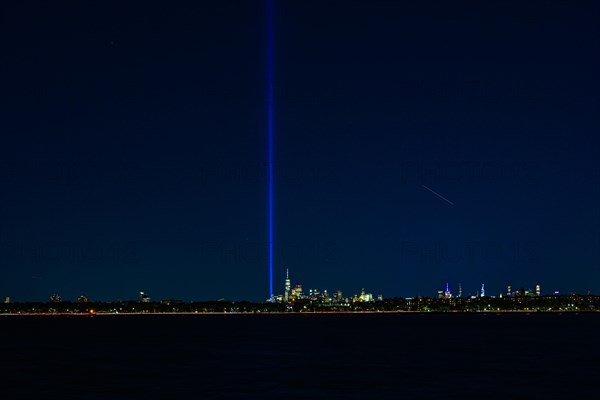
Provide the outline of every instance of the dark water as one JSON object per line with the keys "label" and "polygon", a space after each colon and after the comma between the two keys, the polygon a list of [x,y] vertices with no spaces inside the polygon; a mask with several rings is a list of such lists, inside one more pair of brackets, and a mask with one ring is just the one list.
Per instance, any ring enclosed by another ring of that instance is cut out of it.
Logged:
{"label": "dark water", "polygon": [[471,398],[483,399],[596,397],[600,392],[600,314],[465,315],[439,314],[435,315],[285,315],[173,316],[29,317],[0,317],[0,399],[255,399],[268,397],[284,399],[390,399]]}

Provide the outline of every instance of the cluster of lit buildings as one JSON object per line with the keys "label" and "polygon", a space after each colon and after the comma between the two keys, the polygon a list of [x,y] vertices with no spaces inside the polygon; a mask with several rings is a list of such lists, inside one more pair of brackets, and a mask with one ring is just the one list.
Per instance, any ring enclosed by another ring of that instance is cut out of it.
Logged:
{"label": "cluster of lit buildings", "polygon": [[[285,303],[292,304],[298,301],[304,300],[322,303],[333,303],[337,304],[342,303],[372,302],[376,300],[372,293],[366,293],[364,288],[362,289],[360,294],[355,294],[351,297],[343,297],[342,291],[338,290],[331,295],[326,289],[322,291],[315,289],[304,291],[302,284],[296,284],[293,288],[289,276],[289,269],[286,269],[286,277],[284,285],[284,293],[279,295],[272,295],[268,302],[277,303]],[[377,301],[382,301],[383,297],[380,293],[377,297]]]}
{"label": "cluster of lit buildings", "polygon": [[[537,297],[541,296],[541,287],[538,282],[535,286],[535,290],[522,288],[519,290],[514,290],[513,292],[511,285],[507,285],[507,289],[506,294],[500,293],[498,297],[503,299],[503,296],[510,297],[520,297],[524,296],[529,297]],[[450,290],[449,283],[446,283],[444,290],[438,290],[437,295],[438,299],[450,299],[456,297],[463,298],[462,286],[459,282],[458,289],[458,295],[454,296]],[[477,291],[475,295],[467,296],[471,298],[486,297],[485,286],[482,282],[481,289]],[[494,295],[489,297],[495,297]],[[554,294],[558,294],[557,292]]]}
{"label": "cluster of lit buildings", "polygon": [[[63,300],[62,296],[61,296],[57,293],[53,293],[49,298],[50,303],[61,303]],[[77,303],[90,303],[91,301],[89,297],[85,295],[81,295],[77,297]]]}
{"label": "cluster of lit buildings", "polygon": [[[152,303],[152,299],[143,291],[140,291],[138,295],[137,302],[140,303]],[[54,303],[54,304],[63,302],[62,296],[55,292],[49,298],[49,303]],[[92,300],[86,295],[79,295],[76,302],[80,304],[85,303],[92,303]],[[160,304],[164,304],[168,305],[173,304],[180,304],[184,302],[181,300],[168,299],[170,300],[160,300]],[[7,297],[5,303],[10,303],[10,298]]]}
{"label": "cluster of lit buildings", "polygon": [[[331,293],[326,290],[311,289],[306,291],[300,283],[292,285],[289,275],[289,269],[286,269],[286,275],[283,294],[273,295],[267,301],[268,303],[281,304],[287,304],[288,308],[296,303],[306,303],[335,306],[340,305],[357,305],[361,303],[382,302],[384,297],[380,294],[376,297],[371,293],[366,292],[364,288],[359,293],[344,297],[341,289]],[[457,294],[452,293],[448,281],[442,290],[437,290],[437,297],[430,297],[431,301],[440,300],[444,303],[454,303],[460,299],[464,301],[468,299],[474,300],[483,298],[492,299],[511,299],[520,301],[528,299],[552,296],[559,296],[559,292],[554,292],[550,295],[542,296],[541,286],[538,282],[533,289],[523,287],[514,291],[511,285],[507,285],[506,291],[496,296],[486,294],[485,284],[481,283],[481,288],[474,294],[464,295],[462,284],[458,283],[458,290]],[[137,303],[152,303],[151,299],[145,292],[140,291],[137,298]],[[54,304],[63,302],[63,298],[56,292],[49,297],[49,302]],[[91,299],[85,295],[77,296],[77,303],[92,303]],[[182,304],[183,300],[161,300],[159,304]],[[12,303],[9,296],[4,299],[5,304]],[[406,298],[406,300],[413,300],[413,298]]]}

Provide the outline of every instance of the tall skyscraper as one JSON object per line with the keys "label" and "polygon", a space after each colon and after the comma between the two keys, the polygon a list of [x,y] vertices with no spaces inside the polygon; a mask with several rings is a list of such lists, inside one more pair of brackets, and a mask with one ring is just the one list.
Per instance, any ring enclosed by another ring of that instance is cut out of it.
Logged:
{"label": "tall skyscraper", "polygon": [[539,283],[537,283],[536,286],[536,296],[541,296],[541,287]]}
{"label": "tall skyscraper", "polygon": [[460,282],[459,285],[459,290],[458,297],[461,298],[462,296],[462,286]]}
{"label": "tall skyscraper", "polygon": [[452,296],[452,295],[449,288],[449,284],[447,281],[445,288],[444,297],[447,298],[451,298]]}
{"label": "tall skyscraper", "polygon": [[507,288],[507,296],[510,296],[508,297],[512,296],[512,294],[511,285],[508,285]]}
{"label": "tall skyscraper", "polygon": [[483,297],[485,297],[485,291],[484,284],[482,283],[480,296]]}
{"label": "tall skyscraper", "polygon": [[285,286],[284,301],[287,303],[289,300],[290,293],[291,287],[291,283],[289,277],[289,268],[286,268],[286,275]]}

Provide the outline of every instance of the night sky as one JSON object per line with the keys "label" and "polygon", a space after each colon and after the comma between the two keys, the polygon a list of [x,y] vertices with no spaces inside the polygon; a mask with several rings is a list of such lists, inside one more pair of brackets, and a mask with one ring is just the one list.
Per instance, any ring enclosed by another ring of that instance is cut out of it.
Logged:
{"label": "night sky", "polygon": [[[286,267],[290,268],[292,283],[351,295],[362,289],[386,297],[435,296],[447,281],[455,294],[461,282],[464,294],[475,294],[484,282],[488,295],[498,295],[510,283],[514,289],[542,284],[542,292],[600,293],[600,107],[600,5],[591,1],[296,1],[275,1],[274,53],[275,177],[275,293],[282,293]],[[69,301],[84,293],[94,300],[134,299],[143,290],[154,300],[173,298],[188,300],[220,299],[264,301],[268,296],[267,108],[266,1],[220,1],[3,2],[1,6],[0,211],[0,295],[19,301],[47,300],[55,290]]]}

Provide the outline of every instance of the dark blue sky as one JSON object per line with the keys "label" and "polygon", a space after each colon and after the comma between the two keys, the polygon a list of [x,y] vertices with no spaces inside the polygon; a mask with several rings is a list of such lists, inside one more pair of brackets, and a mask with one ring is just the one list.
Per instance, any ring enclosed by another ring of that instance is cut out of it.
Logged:
{"label": "dark blue sky", "polygon": [[[460,281],[465,294],[473,293],[485,282],[488,294],[497,295],[506,285],[532,287],[539,281],[544,292],[600,292],[600,233],[599,88],[599,5],[590,1],[497,2],[305,1],[276,1],[275,21],[275,284],[282,292],[285,266],[290,268],[292,283],[349,294],[365,289],[386,296],[434,295],[447,280],[455,292]],[[266,149],[266,14],[264,1],[140,2],[22,2],[0,5],[2,100],[0,150],[0,295],[19,300],[45,300],[55,289],[68,300],[84,293],[95,299],[131,299],[142,289],[155,298],[264,300],[268,295]]]}

